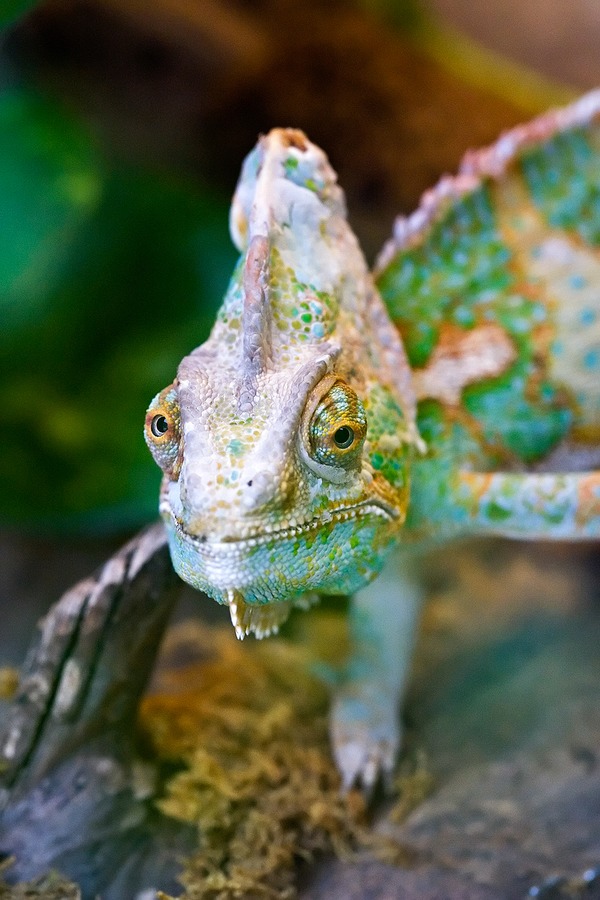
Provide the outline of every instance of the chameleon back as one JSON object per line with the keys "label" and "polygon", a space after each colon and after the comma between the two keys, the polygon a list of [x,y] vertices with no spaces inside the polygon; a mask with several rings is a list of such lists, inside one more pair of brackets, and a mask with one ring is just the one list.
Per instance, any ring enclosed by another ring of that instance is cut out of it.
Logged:
{"label": "chameleon back", "polygon": [[402,334],[415,377],[421,433],[430,446],[444,446],[443,452],[465,467],[484,471],[544,469],[548,471],[598,468],[600,456],[600,92],[594,92],[566,110],[550,114],[504,135],[493,147],[466,155],[457,178],[446,178],[425,197],[417,213],[396,223],[395,237],[384,250],[377,265],[378,285],[390,314]]}

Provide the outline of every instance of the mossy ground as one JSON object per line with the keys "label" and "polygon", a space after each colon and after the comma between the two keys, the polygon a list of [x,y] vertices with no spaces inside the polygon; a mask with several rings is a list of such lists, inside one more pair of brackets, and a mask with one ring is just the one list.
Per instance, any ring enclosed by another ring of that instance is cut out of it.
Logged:
{"label": "mossy ground", "polygon": [[[246,641],[242,647],[228,629],[190,623],[173,630],[166,645],[166,661],[194,653],[202,659],[174,668],[169,663],[159,679],[156,691],[143,702],[140,721],[151,747],[152,755],[167,765],[183,766],[166,780],[159,806],[165,814],[199,826],[199,850],[186,862],[181,878],[185,890],[181,900],[229,900],[233,898],[294,898],[298,862],[312,860],[317,853],[333,853],[345,859],[368,853],[390,861],[409,862],[411,853],[370,828],[367,802],[359,790],[341,794],[339,777],[330,752],[327,723],[329,691],[315,673],[315,661],[324,647],[339,647],[340,616],[326,615],[312,616],[312,640],[299,642],[281,638],[264,642]],[[421,765],[399,779],[400,798],[392,815],[404,815],[430,789],[430,780]]]}
{"label": "mossy ground", "polygon": [[18,670],[12,667],[0,667],[0,700],[11,700],[17,691],[19,680],[19,674]]}
{"label": "mossy ground", "polygon": [[77,886],[57,873],[51,873],[33,881],[10,886],[4,883],[3,874],[10,868],[11,860],[0,861],[0,900],[81,900],[81,894]]}

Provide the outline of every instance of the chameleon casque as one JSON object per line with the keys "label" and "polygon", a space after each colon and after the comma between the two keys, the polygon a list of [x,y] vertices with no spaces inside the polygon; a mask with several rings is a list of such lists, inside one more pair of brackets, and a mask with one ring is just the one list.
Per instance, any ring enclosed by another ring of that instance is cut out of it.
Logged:
{"label": "chameleon casque", "polygon": [[367,786],[392,767],[400,739],[397,710],[410,659],[421,594],[414,573],[414,555],[433,541],[468,534],[575,540],[600,538],[600,92],[593,92],[571,106],[506,133],[490,148],[467,154],[457,176],[442,179],[410,217],[400,219],[371,276],[346,216],[344,197],[325,155],[298,130],[276,129],[262,137],[244,164],[231,209],[230,229],[241,256],[209,339],[181,361],[175,381],[153,400],[146,418],[146,440],[164,474],[160,504],[174,565],[181,578],[228,606],[237,637],[274,633],[295,606],[307,606],[317,594],[351,595],[353,653],[334,693],[331,726],[333,748],[345,786],[358,781]]}

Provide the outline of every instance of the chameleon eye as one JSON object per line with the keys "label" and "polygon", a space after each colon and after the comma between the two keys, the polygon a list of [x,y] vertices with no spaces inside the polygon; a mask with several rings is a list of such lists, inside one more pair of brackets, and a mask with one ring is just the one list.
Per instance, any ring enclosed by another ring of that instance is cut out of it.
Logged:
{"label": "chameleon eye", "polygon": [[159,413],[152,418],[150,426],[150,430],[155,437],[160,438],[168,432],[170,426],[167,417]]}
{"label": "chameleon eye", "polygon": [[146,442],[156,462],[163,471],[173,479],[178,477],[181,461],[180,416],[176,389],[172,384],[154,398],[146,415],[145,432]]}
{"label": "chameleon eye", "polygon": [[362,403],[353,390],[345,383],[335,380],[329,389],[317,402],[309,422],[307,432],[308,453],[311,458],[319,464],[331,467],[340,467],[346,470],[360,466],[361,454],[367,428],[366,414]]}
{"label": "chameleon eye", "polygon": [[350,426],[345,425],[337,429],[333,437],[334,442],[339,449],[349,449],[352,445],[355,439],[355,432]]}

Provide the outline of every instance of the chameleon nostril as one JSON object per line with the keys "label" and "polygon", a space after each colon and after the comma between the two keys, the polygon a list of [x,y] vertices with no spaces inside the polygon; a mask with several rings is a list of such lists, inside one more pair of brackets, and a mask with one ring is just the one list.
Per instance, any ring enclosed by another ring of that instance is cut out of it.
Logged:
{"label": "chameleon nostril", "polygon": [[246,489],[242,498],[242,503],[246,509],[255,511],[270,501],[276,491],[276,482],[272,474],[265,470],[253,473],[252,477],[246,480]]}

